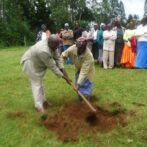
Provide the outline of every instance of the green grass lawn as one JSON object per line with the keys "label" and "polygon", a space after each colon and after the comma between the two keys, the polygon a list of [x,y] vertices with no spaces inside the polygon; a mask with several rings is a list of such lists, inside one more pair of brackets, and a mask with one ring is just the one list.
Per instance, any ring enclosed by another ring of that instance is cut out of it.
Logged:
{"label": "green grass lawn", "polygon": [[[95,83],[93,93],[97,98],[96,103],[100,106],[104,108],[108,108],[108,104],[115,102],[119,103],[125,110],[135,112],[135,115],[129,118],[128,126],[123,127],[119,126],[110,132],[108,133],[98,133],[94,136],[88,137],[84,137],[82,134],[78,143],[63,143],[59,140],[57,138],[56,134],[46,129],[40,122],[40,116],[34,109],[31,90],[30,83],[28,79],[22,71],[21,66],[19,62],[21,57],[25,51],[25,47],[12,47],[5,49],[0,49],[0,147],[147,147],[147,71],[142,69],[139,70],[135,69],[121,69],[105,70],[96,65],[96,74],[94,82]],[[50,112],[51,113],[55,112],[66,102],[73,101],[77,100],[77,96],[70,86],[66,84],[64,80],[57,78],[49,69],[44,79],[44,84],[46,96],[54,105]],[[72,79],[74,78],[74,67],[70,65],[71,66],[66,66],[67,71]]]}

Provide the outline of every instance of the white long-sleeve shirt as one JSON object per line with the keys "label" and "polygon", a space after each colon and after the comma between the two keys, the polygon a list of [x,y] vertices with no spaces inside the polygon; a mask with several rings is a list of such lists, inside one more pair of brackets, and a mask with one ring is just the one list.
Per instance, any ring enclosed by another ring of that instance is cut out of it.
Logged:
{"label": "white long-sleeve shirt", "polygon": [[109,31],[107,30],[103,32],[103,36],[104,40],[103,45],[103,50],[108,51],[114,51],[115,47],[115,41],[117,37],[116,31],[111,30]]}
{"label": "white long-sleeve shirt", "polygon": [[37,43],[28,49],[22,57],[21,60],[21,64],[22,64],[28,60],[29,60],[29,62],[28,67],[29,65],[32,70],[32,73],[37,76],[40,77],[42,77],[44,74],[47,68],[51,69],[55,75],[56,74],[58,77],[62,77],[63,75],[63,73],[59,70],[64,68],[64,66],[61,61],[60,54],[59,55],[58,50],[54,51],[51,50],[48,45],[48,41],[47,40],[43,40],[38,42]]}

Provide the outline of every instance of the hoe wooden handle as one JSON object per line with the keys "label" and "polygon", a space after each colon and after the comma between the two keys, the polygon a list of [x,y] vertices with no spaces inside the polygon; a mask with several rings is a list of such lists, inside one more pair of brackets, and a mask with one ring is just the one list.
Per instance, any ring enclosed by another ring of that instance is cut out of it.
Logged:
{"label": "hoe wooden handle", "polygon": [[76,91],[78,94],[85,102],[93,112],[96,112],[96,110],[91,104],[79,90],[74,89],[76,88],[75,87],[73,83],[71,83],[71,87],[72,86],[74,90],[77,90]]}

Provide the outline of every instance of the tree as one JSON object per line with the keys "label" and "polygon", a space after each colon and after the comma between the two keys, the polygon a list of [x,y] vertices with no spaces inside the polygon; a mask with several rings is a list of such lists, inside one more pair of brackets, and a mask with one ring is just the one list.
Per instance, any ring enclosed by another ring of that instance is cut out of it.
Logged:
{"label": "tree", "polygon": [[127,22],[131,22],[129,21],[133,19],[133,18],[132,14],[129,14]]}
{"label": "tree", "polygon": [[125,21],[126,19],[124,5],[122,1],[119,2],[118,0],[110,0],[111,14],[110,13],[111,22],[115,20],[118,16],[120,17],[122,21]]}
{"label": "tree", "polygon": [[1,10],[0,12],[1,12],[0,20],[5,28],[6,28],[5,31],[6,32],[0,31],[0,35],[3,35],[3,37],[1,37],[1,41],[4,41],[7,45],[12,44],[26,44],[26,40],[30,40],[34,41],[38,26],[39,28],[42,23],[45,23],[50,26],[51,30],[52,29],[54,28],[54,24],[50,17],[51,13],[50,9],[51,8],[47,7],[45,0],[12,0],[14,1],[8,0],[3,0],[0,6]]}
{"label": "tree", "polygon": [[[22,8],[18,0],[12,0],[14,1],[7,0],[3,1],[3,7],[1,19],[3,26],[5,29],[1,32],[0,33],[2,33],[1,41],[5,42],[7,45],[14,44],[18,44],[16,43],[22,44],[24,40],[24,35],[27,34],[28,34],[29,28],[27,27],[26,26],[24,30],[24,27],[26,23],[27,23],[23,17]],[[17,5],[17,9],[16,7]]]}
{"label": "tree", "polygon": [[99,1],[95,0],[92,0],[90,6],[91,6],[90,9],[92,11],[95,23],[96,22],[101,23],[102,22],[107,23],[109,20],[110,8],[110,4],[108,0]]}
{"label": "tree", "polygon": [[58,28],[62,27],[65,22],[67,22],[71,23],[71,24],[77,20],[79,21],[83,19],[85,12],[88,12],[89,16],[90,14],[90,10],[89,12],[87,6],[86,8],[86,4],[85,0],[75,0],[77,1],[69,0],[47,0],[47,5],[49,5],[51,9],[51,15],[52,19],[56,22],[55,27]]}

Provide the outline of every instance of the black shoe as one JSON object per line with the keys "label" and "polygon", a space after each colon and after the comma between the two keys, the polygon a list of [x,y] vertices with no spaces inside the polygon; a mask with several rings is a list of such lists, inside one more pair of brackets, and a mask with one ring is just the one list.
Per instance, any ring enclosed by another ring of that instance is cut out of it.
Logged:
{"label": "black shoe", "polygon": [[96,96],[88,96],[86,97],[89,102],[94,102],[96,98],[94,97]]}
{"label": "black shoe", "polygon": [[47,109],[52,106],[52,104],[46,101],[44,101],[43,104],[43,108],[46,109]]}

